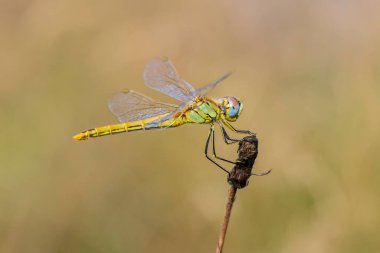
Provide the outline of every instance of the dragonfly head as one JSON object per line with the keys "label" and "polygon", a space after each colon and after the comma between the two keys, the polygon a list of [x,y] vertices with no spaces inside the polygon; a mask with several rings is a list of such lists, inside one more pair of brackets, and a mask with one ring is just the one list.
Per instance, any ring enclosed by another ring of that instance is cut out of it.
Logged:
{"label": "dragonfly head", "polygon": [[227,120],[232,122],[237,120],[243,108],[243,104],[241,103],[239,99],[236,98],[231,96],[226,96],[228,97],[221,98],[220,101],[221,107],[224,115]]}

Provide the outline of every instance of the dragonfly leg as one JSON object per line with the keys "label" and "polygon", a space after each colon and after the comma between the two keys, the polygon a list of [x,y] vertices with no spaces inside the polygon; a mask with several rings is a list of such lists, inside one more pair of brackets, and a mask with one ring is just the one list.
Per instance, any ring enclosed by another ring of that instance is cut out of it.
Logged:
{"label": "dragonfly leg", "polygon": [[208,137],[206,142],[205,149],[205,154],[206,158],[216,165],[221,169],[228,174],[229,174],[229,171],[228,171],[216,162],[211,158],[208,155],[208,147],[210,142],[210,138],[212,137],[213,130],[213,126],[212,126],[209,131]]}
{"label": "dragonfly leg", "polygon": [[242,130],[236,129],[231,125],[230,125],[233,130],[234,131],[238,133],[246,134],[251,135],[257,136],[256,135],[256,134],[248,130]]}
{"label": "dragonfly leg", "polygon": [[[226,144],[232,144],[241,141],[241,139],[235,139],[230,137],[227,132],[223,125],[224,123],[228,128],[234,132],[244,134],[256,136],[256,134],[251,132],[252,131],[246,130],[242,130],[236,129],[230,124],[225,120],[222,120],[222,122],[218,122],[222,132],[224,140]],[[223,121],[223,124],[222,123]]]}
{"label": "dragonfly leg", "polygon": [[236,163],[231,161],[218,156],[216,153],[215,142],[215,131],[214,126],[211,126],[212,132],[212,148],[214,157],[225,162],[231,163],[232,164],[236,164]]}
{"label": "dragonfly leg", "polygon": [[215,141],[215,131],[214,126],[211,126],[212,136],[211,135],[212,141],[212,152],[215,158],[220,160],[226,162],[234,164],[236,164],[236,163],[219,156],[216,154]]}
{"label": "dragonfly leg", "polygon": [[253,135],[256,136],[256,134],[248,130],[240,130],[233,127],[229,122],[224,120],[223,122],[228,128],[237,133],[245,134],[249,135]]}
{"label": "dragonfly leg", "polygon": [[227,132],[223,126],[221,124],[220,126],[224,140],[225,143],[228,144],[233,144],[240,141],[241,140],[231,138],[227,133]]}

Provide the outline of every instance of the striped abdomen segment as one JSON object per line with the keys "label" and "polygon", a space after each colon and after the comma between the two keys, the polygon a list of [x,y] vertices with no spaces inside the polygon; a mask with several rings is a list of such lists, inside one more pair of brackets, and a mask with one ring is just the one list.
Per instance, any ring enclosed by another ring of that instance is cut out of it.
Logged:
{"label": "striped abdomen segment", "polygon": [[168,127],[178,126],[180,122],[173,124],[173,120],[171,119],[161,122],[157,124],[156,123],[152,123],[153,119],[142,120],[122,123],[111,125],[99,127],[85,131],[72,137],[78,140],[85,140],[89,138],[96,137],[104,136],[114,134],[137,131],[157,129]]}

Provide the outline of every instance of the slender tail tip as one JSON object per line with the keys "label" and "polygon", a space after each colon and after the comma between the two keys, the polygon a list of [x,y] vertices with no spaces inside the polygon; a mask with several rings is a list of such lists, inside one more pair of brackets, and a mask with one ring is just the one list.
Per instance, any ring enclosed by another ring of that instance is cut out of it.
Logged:
{"label": "slender tail tip", "polygon": [[72,137],[73,139],[80,140],[84,140],[88,139],[88,135],[85,133],[80,133]]}

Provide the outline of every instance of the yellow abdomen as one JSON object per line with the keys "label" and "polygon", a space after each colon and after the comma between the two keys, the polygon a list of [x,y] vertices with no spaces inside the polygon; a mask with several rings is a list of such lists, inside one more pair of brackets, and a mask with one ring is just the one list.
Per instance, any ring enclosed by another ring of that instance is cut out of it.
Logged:
{"label": "yellow abdomen", "polygon": [[156,120],[168,115],[161,115],[158,116],[142,120],[135,121],[116,124],[99,127],[85,131],[72,137],[77,140],[86,140],[93,137],[97,137],[127,132],[147,130],[164,128],[165,127],[174,127],[185,123],[178,119],[173,119],[171,118],[167,120],[160,122],[156,124],[149,124]]}

